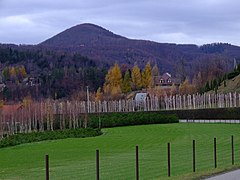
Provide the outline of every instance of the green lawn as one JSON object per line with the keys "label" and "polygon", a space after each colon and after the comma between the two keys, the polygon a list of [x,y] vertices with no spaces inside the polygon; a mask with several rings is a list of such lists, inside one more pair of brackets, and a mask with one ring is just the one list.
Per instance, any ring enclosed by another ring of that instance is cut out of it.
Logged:
{"label": "green lawn", "polygon": [[192,164],[192,140],[196,139],[196,171],[201,173],[203,171],[211,171],[213,168],[213,138],[217,137],[217,149],[218,167],[223,168],[231,166],[231,135],[234,135],[235,145],[235,160],[236,164],[240,164],[240,124],[161,124],[155,125],[134,126],[103,129],[104,134],[98,137],[78,139],[67,139],[41,142],[0,149],[0,179],[45,179],[44,157],[47,152],[50,158],[50,179],[95,179],[95,150],[98,148],[100,152],[101,179],[135,179],[135,145],[139,144],[140,176],[141,179],[158,179],[167,177],[167,142],[171,142],[171,152],[172,176],[175,177],[187,174],[191,178]]}

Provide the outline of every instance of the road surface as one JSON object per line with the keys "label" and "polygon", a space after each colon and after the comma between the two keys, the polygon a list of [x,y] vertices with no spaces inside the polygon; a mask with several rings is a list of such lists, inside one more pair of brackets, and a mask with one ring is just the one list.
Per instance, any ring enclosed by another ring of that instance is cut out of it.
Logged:
{"label": "road surface", "polygon": [[239,170],[235,170],[224,174],[222,174],[212,177],[205,179],[206,180],[240,180],[240,168]]}

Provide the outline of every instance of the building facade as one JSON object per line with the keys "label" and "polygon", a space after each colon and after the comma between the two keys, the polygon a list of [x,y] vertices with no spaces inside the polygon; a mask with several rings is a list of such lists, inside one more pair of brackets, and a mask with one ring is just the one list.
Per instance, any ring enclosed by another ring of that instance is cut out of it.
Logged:
{"label": "building facade", "polygon": [[154,85],[155,86],[160,86],[165,87],[172,86],[173,84],[177,86],[181,85],[180,84],[180,81],[175,78],[172,78],[171,74],[167,73],[162,74],[164,75],[159,76],[155,76],[153,77]]}

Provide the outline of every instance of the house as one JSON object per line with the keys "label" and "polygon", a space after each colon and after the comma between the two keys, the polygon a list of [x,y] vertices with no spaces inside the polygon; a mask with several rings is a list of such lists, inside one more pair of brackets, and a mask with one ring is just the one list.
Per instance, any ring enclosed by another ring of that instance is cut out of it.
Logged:
{"label": "house", "polygon": [[11,88],[15,87],[15,83],[13,81],[9,80],[8,79],[5,83],[5,85],[7,88]]}
{"label": "house", "polygon": [[2,117],[3,118],[4,118],[5,123],[9,123],[12,119],[19,118],[19,112],[22,108],[23,110],[23,105],[21,104],[16,104],[12,105],[3,105],[0,109],[0,113]]}
{"label": "house", "polygon": [[1,113],[6,116],[9,115],[10,115],[17,112],[18,111],[23,108],[23,105],[21,104],[16,104],[12,105],[3,105],[1,109]]}
{"label": "house", "polygon": [[173,85],[173,84],[177,86],[181,85],[180,84],[180,81],[172,77],[171,74],[167,73],[162,74],[164,75],[159,76],[155,76],[153,77],[154,85],[157,86],[168,87]]}
{"label": "house", "polygon": [[20,122],[19,121],[19,112],[23,107],[23,105],[21,104],[14,104],[12,105],[1,105],[0,109],[0,113],[1,117],[0,116],[1,121],[0,126],[0,139],[11,131],[12,132],[16,132],[19,127]]}
{"label": "house", "polygon": [[146,105],[147,100],[148,101],[150,101],[150,97],[149,93],[143,92],[138,92],[134,91],[136,92],[132,92],[125,98],[129,100],[131,100],[132,99],[135,103],[134,107],[135,109],[139,109],[140,107],[140,109],[144,108],[144,105]]}
{"label": "house", "polygon": [[40,80],[38,78],[32,77],[28,77],[24,79],[23,82],[26,86],[34,86],[41,85]]}
{"label": "house", "polygon": [[0,83],[0,92],[2,92],[6,86],[4,83]]}
{"label": "house", "polygon": [[135,103],[136,107],[142,107],[143,108],[144,107],[144,103],[145,103],[150,100],[150,95],[147,93],[136,93],[134,98],[136,105]]}

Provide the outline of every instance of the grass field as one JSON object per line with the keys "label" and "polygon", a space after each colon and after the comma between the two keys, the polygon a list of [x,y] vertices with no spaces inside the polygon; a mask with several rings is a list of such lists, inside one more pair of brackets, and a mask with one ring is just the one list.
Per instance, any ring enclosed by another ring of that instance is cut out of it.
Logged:
{"label": "grass field", "polygon": [[191,178],[192,164],[192,140],[196,139],[196,171],[200,173],[207,171],[211,171],[214,167],[213,162],[213,138],[217,137],[217,149],[218,167],[223,168],[231,166],[231,135],[234,135],[235,147],[235,160],[236,164],[240,164],[240,124],[161,124],[155,125],[133,126],[103,129],[104,134],[98,137],[78,139],[67,139],[41,142],[0,149],[0,179],[44,179],[45,175],[44,163],[44,155],[48,152],[50,159],[50,179],[95,179],[95,150],[98,148],[100,152],[101,179],[135,179],[135,145],[138,144],[139,148],[140,174],[140,179],[158,179],[167,177],[167,142],[171,142],[171,160],[172,168],[171,170],[173,178],[186,174]]}

